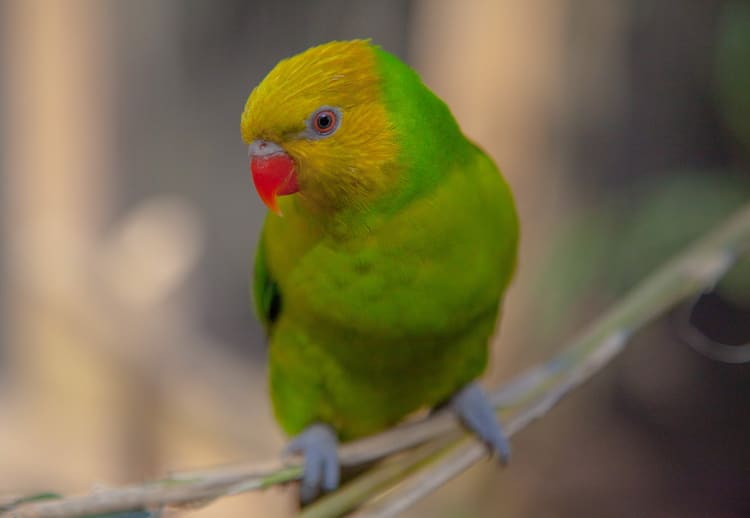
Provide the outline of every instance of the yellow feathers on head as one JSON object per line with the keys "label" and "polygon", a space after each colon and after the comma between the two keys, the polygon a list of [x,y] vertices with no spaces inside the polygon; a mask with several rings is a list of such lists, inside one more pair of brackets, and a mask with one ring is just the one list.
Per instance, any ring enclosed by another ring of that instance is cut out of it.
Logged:
{"label": "yellow feathers on head", "polygon": [[[242,138],[248,143],[259,140],[273,142],[282,148],[295,161],[300,198],[319,210],[334,210],[364,204],[393,185],[398,149],[396,135],[388,117],[382,94],[381,80],[374,46],[367,40],[330,42],[310,49],[278,63],[249,96],[241,118]],[[322,135],[313,131],[314,117],[321,110],[328,110],[336,119],[336,126],[330,134]]]}

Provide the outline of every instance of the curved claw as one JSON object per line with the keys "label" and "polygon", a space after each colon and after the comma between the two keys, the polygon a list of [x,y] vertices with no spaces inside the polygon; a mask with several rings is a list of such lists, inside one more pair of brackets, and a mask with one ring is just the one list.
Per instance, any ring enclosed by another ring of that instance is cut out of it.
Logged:
{"label": "curved claw", "polygon": [[303,475],[300,488],[300,498],[303,503],[311,502],[319,493],[320,489],[331,491],[338,487],[340,476],[340,470],[337,451],[338,443],[335,432],[330,426],[319,423],[308,427],[288,444],[284,451],[288,453],[296,453],[304,456],[305,461]]}
{"label": "curved claw", "polygon": [[510,458],[510,445],[497,419],[495,411],[484,392],[476,382],[472,382],[460,390],[451,398],[450,405],[465,425],[483,441],[487,444],[493,453],[497,454],[502,464],[507,464]]}

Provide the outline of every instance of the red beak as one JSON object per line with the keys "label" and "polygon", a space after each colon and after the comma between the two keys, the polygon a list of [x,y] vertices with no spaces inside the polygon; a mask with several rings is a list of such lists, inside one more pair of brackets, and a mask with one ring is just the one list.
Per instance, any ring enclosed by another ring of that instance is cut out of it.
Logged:
{"label": "red beak", "polygon": [[254,184],[259,196],[265,205],[276,214],[281,215],[276,198],[280,195],[286,195],[298,192],[298,188],[295,164],[291,157],[278,146],[270,142],[256,141],[251,144],[250,151],[250,168]]}

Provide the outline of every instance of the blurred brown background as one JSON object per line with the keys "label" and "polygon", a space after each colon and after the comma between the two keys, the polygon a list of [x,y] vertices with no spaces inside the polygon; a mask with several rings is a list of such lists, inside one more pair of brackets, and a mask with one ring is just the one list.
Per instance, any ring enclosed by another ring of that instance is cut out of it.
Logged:
{"label": "blurred brown background", "polygon": [[[517,195],[523,230],[521,266],[510,296],[487,383],[496,383],[553,353],[573,332],[664,259],[750,198],[750,1],[740,0],[682,2],[677,0],[384,1],[166,1],[0,0],[0,393],[0,494],[52,490],[66,493],[156,477],[169,470],[268,458],[284,444],[265,399],[265,345],[247,299],[250,263],[264,211],[252,188],[238,118],[249,91],[279,59],[332,39],[368,37],[408,61],[451,107],[464,130],[496,158]],[[471,471],[416,508],[409,515],[457,517],[750,516],[750,366],[715,363],[695,353],[681,336],[687,325],[729,345],[750,341],[750,270],[745,263],[689,312],[680,311],[638,334],[631,349],[593,381],[516,439],[513,467],[502,472],[489,463]],[[292,491],[278,489],[223,500],[196,512],[192,516],[284,516],[294,512]]]}

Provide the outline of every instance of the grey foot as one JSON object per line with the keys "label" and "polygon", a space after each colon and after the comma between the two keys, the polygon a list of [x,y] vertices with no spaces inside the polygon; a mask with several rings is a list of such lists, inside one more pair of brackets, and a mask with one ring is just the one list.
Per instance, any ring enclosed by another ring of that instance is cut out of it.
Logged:
{"label": "grey foot", "polygon": [[338,443],[335,432],[326,424],[315,424],[308,427],[285,447],[285,452],[301,454],[304,458],[304,470],[300,488],[300,498],[303,503],[308,503],[318,496],[320,490],[329,491],[336,489],[339,483],[340,473],[337,450]]}
{"label": "grey foot", "polygon": [[483,390],[476,382],[472,382],[456,393],[450,400],[450,406],[466,426],[482,440],[486,443],[493,453],[497,454],[501,462],[505,465],[510,459],[510,448],[509,443],[497,419],[495,412]]}

